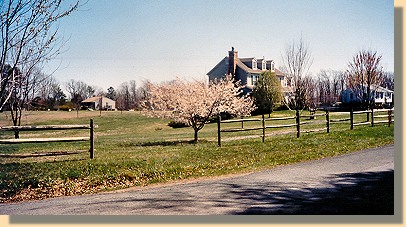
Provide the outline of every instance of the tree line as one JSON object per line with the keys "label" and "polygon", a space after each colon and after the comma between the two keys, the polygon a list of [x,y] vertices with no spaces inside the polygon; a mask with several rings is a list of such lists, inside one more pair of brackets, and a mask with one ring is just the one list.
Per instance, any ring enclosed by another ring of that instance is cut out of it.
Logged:
{"label": "tree line", "polygon": [[52,75],[47,75],[38,70],[31,75],[33,79],[29,86],[24,87],[24,98],[15,98],[15,95],[10,97],[2,110],[3,111],[10,111],[12,103],[18,101],[20,102],[21,109],[28,110],[81,110],[82,107],[81,102],[89,98],[97,96],[103,96],[116,101],[116,108],[119,110],[141,110],[141,103],[147,93],[145,82],[138,86],[135,80],[124,82],[116,89],[111,86],[106,90],[98,86],[88,84],[80,80],[69,79],[68,81],[60,82]]}

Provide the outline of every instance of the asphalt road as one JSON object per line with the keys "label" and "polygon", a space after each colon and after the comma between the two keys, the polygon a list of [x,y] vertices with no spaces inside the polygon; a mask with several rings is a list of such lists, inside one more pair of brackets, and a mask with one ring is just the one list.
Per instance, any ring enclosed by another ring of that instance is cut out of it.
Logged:
{"label": "asphalt road", "polygon": [[9,204],[0,204],[0,214],[11,215],[27,214],[32,215],[68,214],[81,215],[98,215],[102,214],[117,215],[147,215],[223,214],[394,214],[394,145],[389,145],[384,147],[361,151],[345,155],[283,166],[264,171],[243,175],[238,175],[165,185],[141,188],[134,188],[121,191],[78,196],[56,198],[39,201],[24,202]]}

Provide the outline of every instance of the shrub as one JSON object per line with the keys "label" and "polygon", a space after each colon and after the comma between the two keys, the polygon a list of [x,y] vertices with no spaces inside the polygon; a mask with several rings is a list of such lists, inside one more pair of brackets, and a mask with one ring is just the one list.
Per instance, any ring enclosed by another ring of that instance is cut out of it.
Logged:
{"label": "shrub", "polygon": [[[233,118],[237,116],[231,114],[227,112],[221,112],[220,115],[221,115],[221,119],[224,120],[228,120]],[[209,116],[208,122],[211,123],[216,123],[217,121],[217,116],[211,116],[210,118]]]}
{"label": "shrub", "polygon": [[169,126],[173,128],[178,128],[189,127],[188,125],[182,122],[171,121],[168,123],[168,127]]}
{"label": "shrub", "polygon": [[64,111],[68,111],[73,108],[69,105],[61,105],[60,107],[59,105],[59,110]]}

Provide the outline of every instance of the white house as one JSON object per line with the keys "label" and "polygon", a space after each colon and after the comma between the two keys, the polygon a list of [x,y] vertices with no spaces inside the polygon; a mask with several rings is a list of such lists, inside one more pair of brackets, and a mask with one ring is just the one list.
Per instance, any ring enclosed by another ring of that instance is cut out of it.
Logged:
{"label": "white house", "polygon": [[[375,85],[371,85],[371,100],[372,98],[377,106],[382,105],[380,106],[387,105],[393,105],[393,96],[394,92],[391,90]],[[360,103],[362,99],[362,93],[361,89],[355,89],[347,88],[346,90],[342,91],[341,96],[341,100],[343,104],[356,103]]]}

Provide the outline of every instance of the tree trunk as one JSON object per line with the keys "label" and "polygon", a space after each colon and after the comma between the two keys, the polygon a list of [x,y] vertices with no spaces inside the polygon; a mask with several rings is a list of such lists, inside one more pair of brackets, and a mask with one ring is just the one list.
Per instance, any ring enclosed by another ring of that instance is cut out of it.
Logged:
{"label": "tree trunk", "polygon": [[194,129],[194,141],[192,142],[196,142],[194,143],[198,142],[198,130],[196,129]]}
{"label": "tree trunk", "polygon": [[14,135],[15,139],[19,139],[19,132],[17,129],[15,132],[14,130]]}
{"label": "tree trunk", "polygon": [[[11,110],[11,114],[12,120],[14,126],[20,126],[21,122],[21,110],[17,108],[19,107],[15,107],[12,105],[10,105]],[[15,139],[19,139],[19,131],[15,129],[14,134]]]}

